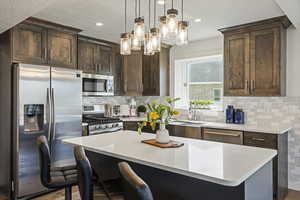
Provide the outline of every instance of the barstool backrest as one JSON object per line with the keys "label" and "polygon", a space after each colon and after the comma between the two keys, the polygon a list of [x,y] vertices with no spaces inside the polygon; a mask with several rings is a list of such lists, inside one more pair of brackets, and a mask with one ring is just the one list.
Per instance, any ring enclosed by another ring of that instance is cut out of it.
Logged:
{"label": "barstool backrest", "polygon": [[82,200],[93,200],[93,189],[92,176],[93,178],[92,169],[90,163],[87,157],[83,148],[79,146],[76,146],[74,149],[74,153],[77,165],[78,174],[78,178],[80,195]]}
{"label": "barstool backrest", "polygon": [[136,174],[126,162],[122,162],[120,163],[119,164],[119,170],[122,178],[124,194],[126,200],[133,200],[131,199],[140,200],[153,200],[153,197],[150,189],[148,185]]}

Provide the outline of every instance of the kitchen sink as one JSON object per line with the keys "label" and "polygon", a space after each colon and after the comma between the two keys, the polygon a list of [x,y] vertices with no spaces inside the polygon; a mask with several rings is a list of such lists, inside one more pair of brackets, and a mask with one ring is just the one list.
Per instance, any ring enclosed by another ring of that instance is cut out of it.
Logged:
{"label": "kitchen sink", "polygon": [[197,126],[201,125],[205,124],[205,123],[198,121],[183,120],[177,120],[170,122],[178,125],[187,125],[194,126],[192,125]]}

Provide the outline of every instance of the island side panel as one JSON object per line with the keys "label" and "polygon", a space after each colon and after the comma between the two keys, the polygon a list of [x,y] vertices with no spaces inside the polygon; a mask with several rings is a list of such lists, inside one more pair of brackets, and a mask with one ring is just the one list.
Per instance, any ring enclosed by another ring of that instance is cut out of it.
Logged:
{"label": "island side panel", "polygon": [[[150,187],[155,200],[164,200],[168,199],[177,200],[192,200],[199,199],[238,200],[245,200],[245,195],[244,182],[238,186],[234,187],[230,187],[217,184],[174,173],[139,164],[132,162],[127,161],[133,169]],[[125,160],[116,159],[116,158],[88,151],[87,150],[87,154],[91,162],[92,167],[99,177],[103,180],[117,179],[119,176],[117,165],[120,162]]]}
{"label": "island side panel", "polygon": [[272,161],[271,161],[266,164],[248,179],[245,182],[245,200],[272,200],[273,198],[273,172]]}

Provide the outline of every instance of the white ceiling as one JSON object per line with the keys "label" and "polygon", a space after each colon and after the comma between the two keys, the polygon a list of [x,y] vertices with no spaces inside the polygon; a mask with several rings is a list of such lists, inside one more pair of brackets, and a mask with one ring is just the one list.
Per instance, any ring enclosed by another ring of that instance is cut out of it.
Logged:
{"label": "white ceiling", "polygon": [[[0,5],[0,25],[6,28],[5,24],[8,19],[3,20],[2,16],[23,16],[29,13],[37,13],[33,16],[43,19],[66,25],[72,26],[83,30],[82,34],[101,39],[118,42],[121,32],[124,32],[124,0],[25,0],[1,0]],[[276,4],[274,0],[185,0],[185,16],[191,21],[190,36],[190,40],[197,40],[216,36],[220,34],[217,29],[259,20],[282,15],[284,14],[280,7]],[[128,4],[130,16],[128,16],[129,26],[132,30],[132,22],[134,18],[134,4],[135,0],[128,0]],[[9,13],[10,11],[3,8],[3,2],[14,2],[15,8],[13,14]],[[142,15],[146,15],[146,20],[148,16],[147,5],[148,0],[141,0],[142,4]],[[162,16],[163,6],[158,5],[158,14]],[[174,0],[176,9],[179,7],[181,0]],[[192,21],[196,18],[202,18],[202,23],[196,23]],[[105,25],[101,27],[95,26],[96,22],[101,22]],[[44,9],[40,9],[42,1]],[[170,4],[170,0],[166,1]]]}
{"label": "white ceiling", "polygon": [[53,3],[58,0],[0,0],[0,33],[14,26],[25,19],[35,14],[41,10],[47,7],[52,3]]}

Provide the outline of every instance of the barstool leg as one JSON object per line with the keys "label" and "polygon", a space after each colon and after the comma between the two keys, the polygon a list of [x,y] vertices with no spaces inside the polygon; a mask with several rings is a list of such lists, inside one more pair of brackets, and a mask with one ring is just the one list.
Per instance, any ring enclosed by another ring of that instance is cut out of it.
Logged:
{"label": "barstool leg", "polygon": [[72,200],[72,187],[66,187],[65,190],[65,200]]}

